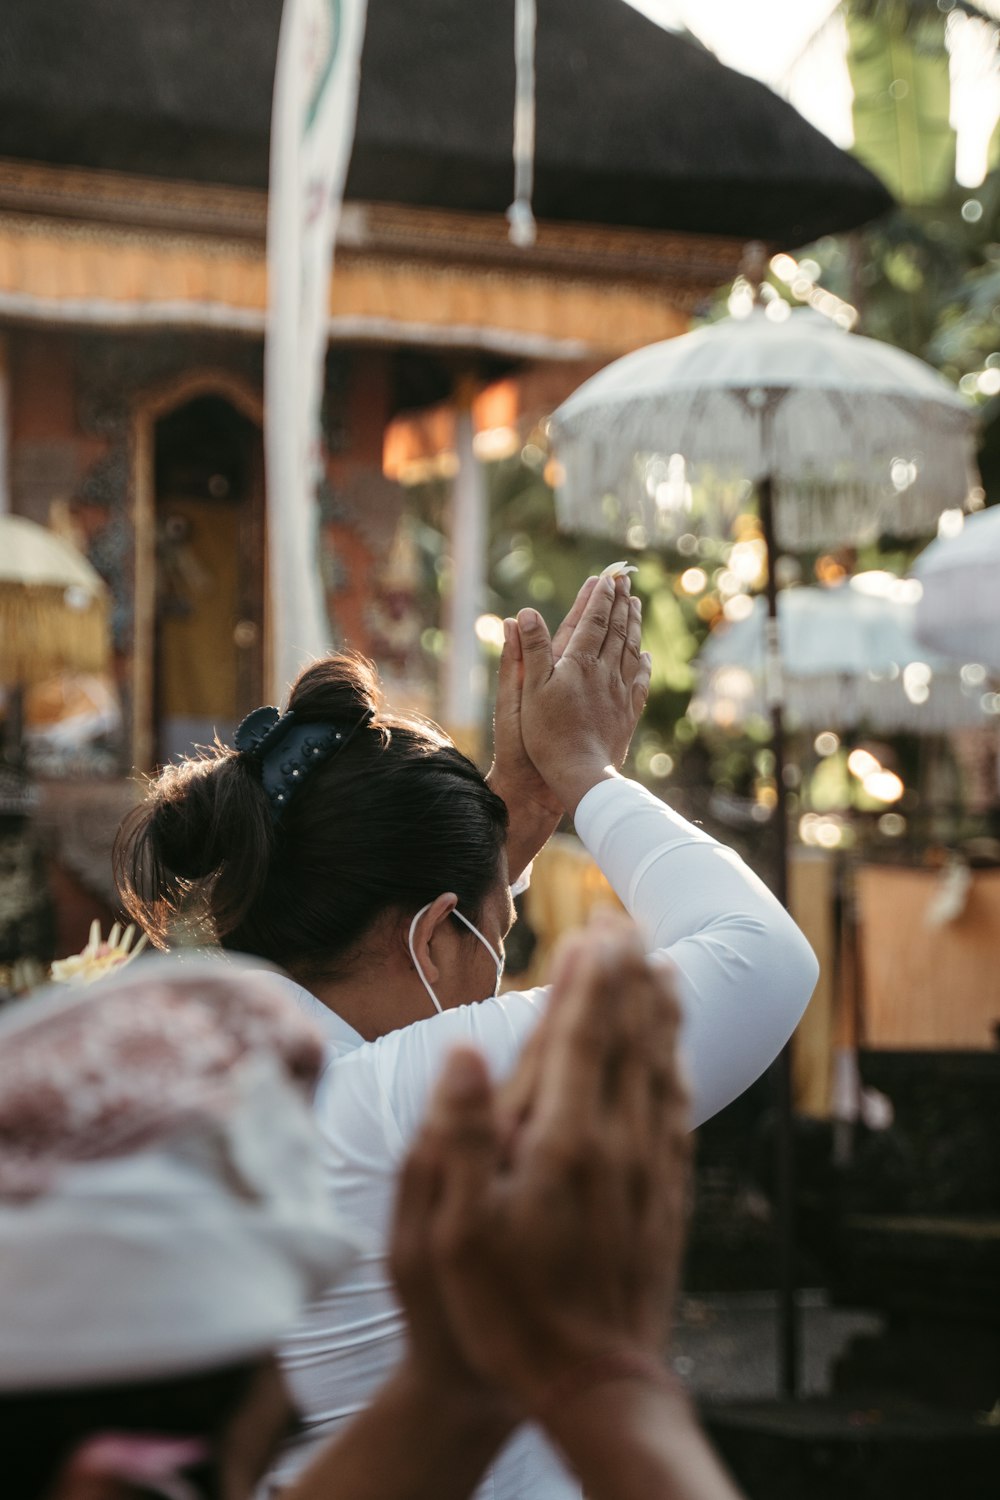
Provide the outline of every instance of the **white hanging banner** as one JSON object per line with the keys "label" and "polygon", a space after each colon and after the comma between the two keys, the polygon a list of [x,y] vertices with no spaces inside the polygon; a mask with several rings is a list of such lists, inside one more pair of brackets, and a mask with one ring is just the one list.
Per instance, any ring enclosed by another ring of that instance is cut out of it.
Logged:
{"label": "white hanging banner", "polygon": [[268,215],[268,307],[265,358],[265,431],[270,642],[269,693],[277,703],[304,662],[330,649],[330,632],[320,569],[317,491],[321,468],[320,419],[328,335],[330,274],[344,186],[354,133],[366,0],[285,0],[279,37],[272,113]]}
{"label": "white hanging banner", "polygon": [[536,86],[535,53],[537,24],[536,0],[515,0],[515,99],[513,148],[514,166],[514,199],[507,211],[510,241],[523,249],[534,244],[537,236],[537,228],[532,205],[534,177],[536,108]]}

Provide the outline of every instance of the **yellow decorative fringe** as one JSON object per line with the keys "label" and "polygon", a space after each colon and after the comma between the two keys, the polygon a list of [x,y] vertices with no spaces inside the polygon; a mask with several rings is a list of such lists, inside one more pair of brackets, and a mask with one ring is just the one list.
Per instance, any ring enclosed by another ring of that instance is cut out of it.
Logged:
{"label": "yellow decorative fringe", "polygon": [[0,581],[0,685],[26,687],[41,681],[59,671],[101,672],[107,668],[111,655],[107,603],[102,599],[91,599],[82,604],[75,604],[74,591],[52,586],[28,586]]}

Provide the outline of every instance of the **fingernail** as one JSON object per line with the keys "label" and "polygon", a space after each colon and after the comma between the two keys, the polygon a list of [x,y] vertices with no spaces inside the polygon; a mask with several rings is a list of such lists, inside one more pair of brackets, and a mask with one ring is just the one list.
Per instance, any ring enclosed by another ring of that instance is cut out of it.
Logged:
{"label": "fingernail", "polygon": [[468,1052],[456,1051],[449,1057],[444,1077],[444,1086],[449,1097],[456,1100],[467,1099],[477,1096],[482,1092],[484,1080],[482,1064],[478,1057]]}
{"label": "fingernail", "polygon": [[616,581],[606,575],[601,575],[597,581],[595,592],[602,591],[606,594],[614,594],[616,586]]}
{"label": "fingernail", "polygon": [[515,639],[517,630],[517,625],[515,620],[511,618],[505,618],[503,621],[503,631],[505,642],[509,644]]}
{"label": "fingernail", "polygon": [[651,653],[645,651],[641,653],[641,660],[645,663],[650,666],[652,665],[652,660]]}
{"label": "fingernail", "polygon": [[622,576],[622,592],[627,596],[631,594],[631,580],[628,574]]}
{"label": "fingernail", "polygon": [[518,623],[521,628],[528,631],[532,631],[538,629],[540,625],[540,618],[538,614],[534,609],[526,608],[520,611],[517,618]]}
{"label": "fingernail", "polygon": [[630,610],[635,615],[641,614],[642,607],[641,600],[636,596],[632,596],[630,599]]}

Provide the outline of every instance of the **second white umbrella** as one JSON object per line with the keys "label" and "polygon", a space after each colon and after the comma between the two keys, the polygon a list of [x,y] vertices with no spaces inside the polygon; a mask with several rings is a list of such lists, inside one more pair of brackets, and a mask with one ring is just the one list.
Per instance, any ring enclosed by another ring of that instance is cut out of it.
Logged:
{"label": "second white umbrella", "polygon": [[[789,726],[814,730],[864,727],[875,733],[932,734],[992,722],[979,674],[961,671],[958,663],[924,647],[914,634],[917,587],[883,573],[867,573],[832,588],[808,587],[785,590],[778,597],[786,713]],[[697,659],[699,686],[692,704],[693,715],[722,726],[741,724],[754,715],[766,716],[765,682],[766,606],[759,597],[747,619],[718,627],[708,638]]]}
{"label": "second white umbrella", "polygon": [[912,571],[922,586],[922,595],[916,608],[915,626],[918,639],[939,651],[966,662],[980,663],[1000,675],[1000,507],[956,518],[954,531],[945,531],[917,558]]}

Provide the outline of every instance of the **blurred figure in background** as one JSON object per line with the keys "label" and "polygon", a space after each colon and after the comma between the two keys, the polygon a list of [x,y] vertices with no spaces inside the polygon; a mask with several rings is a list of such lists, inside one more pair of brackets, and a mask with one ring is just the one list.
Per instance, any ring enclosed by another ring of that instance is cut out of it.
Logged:
{"label": "blurred figure in background", "polygon": [[[817,962],[791,918],[738,858],[618,772],[645,701],[651,661],[640,649],[641,613],[625,579],[589,579],[554,641],[535,610],[508,622],[497,697],[495,765],[488,779],[434,728],[385,711],[372,667],[355,657],[331,656],[305,668],[291,689],[288,711],[260,708],[239,727],[234,748],[220,746],[210,757],[167,767],[123,829],[118,848],[119,885],[130,914],[160,943],[196,909],[223,946],[256,953],[289,971],[293,997],[324,1031],[328,1061],[315,1098],[334,1200],[371,1233],[372,1249],[331,1293],[312,1305],[283,1348],[284,1365],[307,1424],[303,1442],[282,1456],[275,1485],[290,1484],[314,1445],[356,1417],[404,1354],[404,1322],[388,1269],[388,1236],[398,1170],[423,1119],[444,1059],[454,1045],[471,1045],[484,1053],[495,1078],[508,1075],[546,1010],[547,988],[500,992],[504,941],[512,920],[511,886],[565,813],[654,950],[678,969],[696,1123],[725,1106],[767,1067],[793,1030],[815,985]],[[535,1426],[515,1431],[482,1488],[491,1500],[579,1500],[579,1485]]]}
{"label": "blurred figure in background", "polygon": [[[46,995],[4,1017],[0,1029],[0,1434],[4,1494],[14,1500],[248,1500],[292,1414],[270,1348],[303,1297],[351,1261],[358,1238],[330,1209],[305,1098],[321,1058],[315,1034],[265,972],[189,959],[148,961],[88,989]],[[647,964],[634,934],[613,930],[568,944],[557,963],[551,1008],[510,1082],[495,1090],[477,1053],[452,1054],[405,1169],[393,1236],[393,1261],[410,1326],[407,1358],[366,1411],[284,1492],[285,1500],[462,1500],[513,1423],[528,1412],[546,1424],[597,1500],[671,1494],[682,1500],[731,1500],[734,1494],[661,1360],[682,1248],[688,1153],[687,1101],[674,1058],[679,1015],[669,975]]]}

